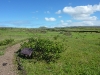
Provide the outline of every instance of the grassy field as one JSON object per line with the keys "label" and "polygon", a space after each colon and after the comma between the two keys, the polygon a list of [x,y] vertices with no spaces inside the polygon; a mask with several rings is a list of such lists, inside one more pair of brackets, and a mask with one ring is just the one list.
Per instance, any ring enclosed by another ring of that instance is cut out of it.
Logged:
{"label": "grassy field", "polygon": [[[45,34],[42,30],[26,29],[0,29],[0,40],[3,40],[7,38],[13,38],[15,41],[16,42],[32,37],[46,38],[51,40],[55,40],[55,36],[56,38],[57,36],[56,41],[60,41],[58,42],[63,43],[63,46],[65,50],[60,54],[61,56],[54,64],[53,62],[49,63],[49,64],[43,61],[37,61],[34,59],[22,59],[21,57],[21,62],[25,69],[27,73],[27,75],[100,75],[100,33],[96,33],[86,32],[82,33],[76,32],[70,32],[70,33],[59,31],[61,30],[53,31],[47,30]],[[4,50],[1,49],[3,49],[0,45],[0,54],[4,53]],[[92,28],[88,28],[91,30],[97,30],[93,28]],[[74,29],[77,30],[82,30],[80,29],[76,28]],[[98,28],[99,32],[100,30],[100,28]],[[86,27],[87,31],[88,29]],[[85,30],[86,29],[82,29],[83,30]],[[73,29],[68,29],[71,30]]]}
{"label": "grassy field", "polygon": [[5,48],[11,45],[22,41],[23,40],[25,40],[30,37],[33,36],[33,33],[31,33],[27,30],[29,29],[23,29],[13,28],[15,29],[11,28],[0,28],[0,41],[2,41],[6,39],[14,39],[14,42],[7,45],[1,46],[0,47],[0,55],[3,55],[5,51]]}

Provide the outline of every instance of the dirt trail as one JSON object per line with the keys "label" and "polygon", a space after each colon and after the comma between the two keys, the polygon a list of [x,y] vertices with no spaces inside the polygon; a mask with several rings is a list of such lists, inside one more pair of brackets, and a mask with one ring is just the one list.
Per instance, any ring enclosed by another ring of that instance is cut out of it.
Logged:
{"label": "dirt trail", "polygon": [[14,55],[15,53],[13,52],[15,52],[20,48],[20,44],[15,44],[17,45],[14,45],[10,47],[8,47],[4,55],[0,56],[0,75],[17,75],[16,68],[15,68],[13,63]]}

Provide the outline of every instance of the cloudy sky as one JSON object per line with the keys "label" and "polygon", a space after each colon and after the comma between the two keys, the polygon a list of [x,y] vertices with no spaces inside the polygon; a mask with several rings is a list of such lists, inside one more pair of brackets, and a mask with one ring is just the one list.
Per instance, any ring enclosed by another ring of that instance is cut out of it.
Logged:
{"label": "cloudy sky", "polygon": [[78,26],[100,26],[100,0],[0,0],[0,27],[17,27],[22,28],[20,27],[29,28],[37,28],[43,26],[51,28],[52,27],[61,27]]}

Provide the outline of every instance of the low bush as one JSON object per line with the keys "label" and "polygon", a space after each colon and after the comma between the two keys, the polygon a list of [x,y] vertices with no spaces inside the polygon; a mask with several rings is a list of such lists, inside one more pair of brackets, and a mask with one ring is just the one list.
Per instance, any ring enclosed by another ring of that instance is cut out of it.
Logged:
{"label": "low bush", "polygon": [[63,45],[61,43],[52,41],[48,39],[38,39],[30,38],[28,42],[23,42],[25,43],[21,44],[21,48],[26,48],[24,47],[33,48],[34,49],[33,54],[33,58],[37,59],[38,60],[45,60],[47,62],[52,62],[50,61],[56,62],[54,61],[60,57],[60,54],[63,50]]}
{"label": "low bush", "polygon": [[2,41],[0,41],[0,46],[7,45],[13,42],[15,40],[13,39],[6,39]]}
{"label": "low bush", "polygon": [[57,35],[53,37],[54,39],[55,40],[56,40],[61,36]]}

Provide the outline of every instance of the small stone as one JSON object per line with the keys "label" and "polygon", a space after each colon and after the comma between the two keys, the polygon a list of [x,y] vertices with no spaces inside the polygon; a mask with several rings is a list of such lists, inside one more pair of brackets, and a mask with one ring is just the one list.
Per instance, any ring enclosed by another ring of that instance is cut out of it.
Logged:
{"label": "small stone", "polygon": [[5,66],[8,64],[6,63],[1,64],[4,66]]}

